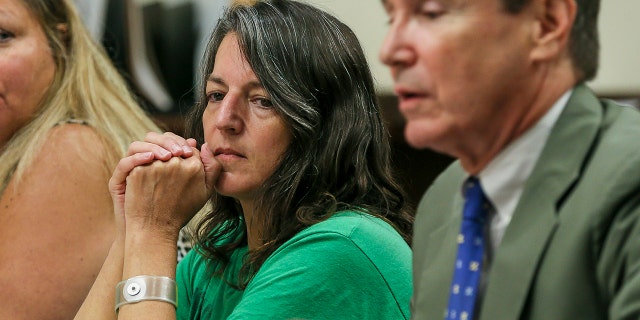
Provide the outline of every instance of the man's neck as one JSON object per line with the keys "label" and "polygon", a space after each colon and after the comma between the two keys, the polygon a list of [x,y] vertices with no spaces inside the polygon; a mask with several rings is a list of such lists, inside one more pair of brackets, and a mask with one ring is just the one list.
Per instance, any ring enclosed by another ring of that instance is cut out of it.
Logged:
{"label": "man's neck", "polygon": [[477,174],[489,164],[493,158],[499,154],[503,149],[537,123],[563,94],[575,86],[577,81],[570,60],[566,59],[556,65],[548,66],[536,74],[525,87],[527,91],[519,95],[513,101],[509,101],[501,119],[495,119],[495,123],[500,126],[493,135],[488,135],[474,141],[473,148],[464,149],[457,157],[465,171],[472,175]]}

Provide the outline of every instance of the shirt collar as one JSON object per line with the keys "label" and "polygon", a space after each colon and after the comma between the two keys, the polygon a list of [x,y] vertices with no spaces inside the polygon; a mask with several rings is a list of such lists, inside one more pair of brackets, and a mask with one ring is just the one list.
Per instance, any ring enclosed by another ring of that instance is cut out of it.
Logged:
{"label": "shirt collar", "polygon": [[493,205],[497,215],[508,223],[512,216],[524,188],[525,184],[532,172],[552,129],[568,101],[573,90],[569,90],[562,95],[538,122],[500,152],[478,175],[485,193]]}

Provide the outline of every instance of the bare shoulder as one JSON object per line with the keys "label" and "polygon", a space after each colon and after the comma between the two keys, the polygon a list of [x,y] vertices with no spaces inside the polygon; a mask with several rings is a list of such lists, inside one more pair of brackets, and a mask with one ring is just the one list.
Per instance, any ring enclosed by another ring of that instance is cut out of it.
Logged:
{"label": "bare shoulder", "polygon": [[50,162],[58,163],[58,169],[66,170],[73,170],[77,173],[81,173],[82,169],[95,172],[99,170],[104,174],[110,175],[113,168],[119,157],[119,151],[108,145],[105,139],[98,133],[96,129],[88,125],[72,123],[66,123],[53,127],[50,131],[44,143],[39,151],[38,159],[45,158]]}
{"label": "bare shoulder", "polygon": [[[80,194],[100,194],[102,198],[108,191],[107,185],[113,165],[108,156],[118,152],[110,149],[105,141],[93,127],[87,125],[71,123],[65,123],[54,127],[48,132],[44,142],[35,152],[32,162],[28,166],[20,185],[19,190],[23,191],[22,195],[26,196],[32,193],[24,189],[33,190],[39,189],[47,194],[57,193],[63,190]],[[55,198],[50,200],[55,202]]]}
{"label": "bare shoulder", "polygon": [[96,129],[88,125],[72,123],[65,123],[54,127],[50,130],[42,150],[53,152],[57,149],[65,154],[74,154],[90,152],[85,155],[95,157],[108,150],[106,143],[103,137],[98,133]]}
{"label": "bare shoulder", "polygon": [[[71,318],[82,302],[102,265],[114,235],[113,209],[108,189],[110,170],[104,156],[108,148],[94,128],[80,124],[62,124],[50,129],[42,146],[38,149],[19,183],[12,178],[0,200],[0,220],[5,221],[0,226],[0,242],[10,245],[0,247],[0,261],[12,261],[11,266],[0,266],[0,281],[6,290],[0,290],[0,301],[4,301],[8,307],[0,311],[0,318],[4,319],[20,313],[31,319],[43,319],[54,314],[56,318]],[[65,287],[60,294],[32,299],[33,292],[53,292]]]}

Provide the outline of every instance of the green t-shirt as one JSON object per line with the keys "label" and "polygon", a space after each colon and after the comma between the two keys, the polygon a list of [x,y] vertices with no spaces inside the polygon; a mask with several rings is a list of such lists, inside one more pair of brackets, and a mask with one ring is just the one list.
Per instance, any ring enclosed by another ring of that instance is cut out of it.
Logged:
{"label": "green t-shirt", "polygon": [[[236,290],[219,276],[211,277],[203,257],[193,250],[180,262],[177,273],[178,291],[177,319],[377,319],[408,319],[410,298],[412,293],[411,272],[411,250],[396,231],[386,222],[367,214],[352,212],[341,212],[300,232],[275,251],[265,262],[244,291]],[[235,251],[225,272],[225,278],[235,280],[247,247]]]}

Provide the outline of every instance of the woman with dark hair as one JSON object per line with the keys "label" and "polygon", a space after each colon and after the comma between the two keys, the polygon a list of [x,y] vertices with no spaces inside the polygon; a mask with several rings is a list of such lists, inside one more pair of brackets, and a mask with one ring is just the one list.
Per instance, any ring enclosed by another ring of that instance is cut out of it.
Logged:
{"label": "woman with dark hair", "polygon": [[[78,317],[113,316],[113,287],[119,319],[172,319],[176,313],[179,319],[407,319],[411,289],[410,233],[412,220],[403,192],[396,182],[390,165],[389,143],[376,100],[372,77],[357,38],[347,26],[321,10],[296,1],[276,0],[232,5],[217,24],[206,51],[197,103],[190,120],[191,140],[171,134],[149,134],[144,142],[133,143],[112,176],[110,187],[120,225],[119,234],[96,284]],[[175,293],[175,242],[179,229],[209,200],[211,210],[202,217],[196,231],[197,247],[178,264],[177,277],[178,302]],[[198,151],[195,141],[205,141]],[[183,151],[185,146],[194,148],[189,152]]]}

